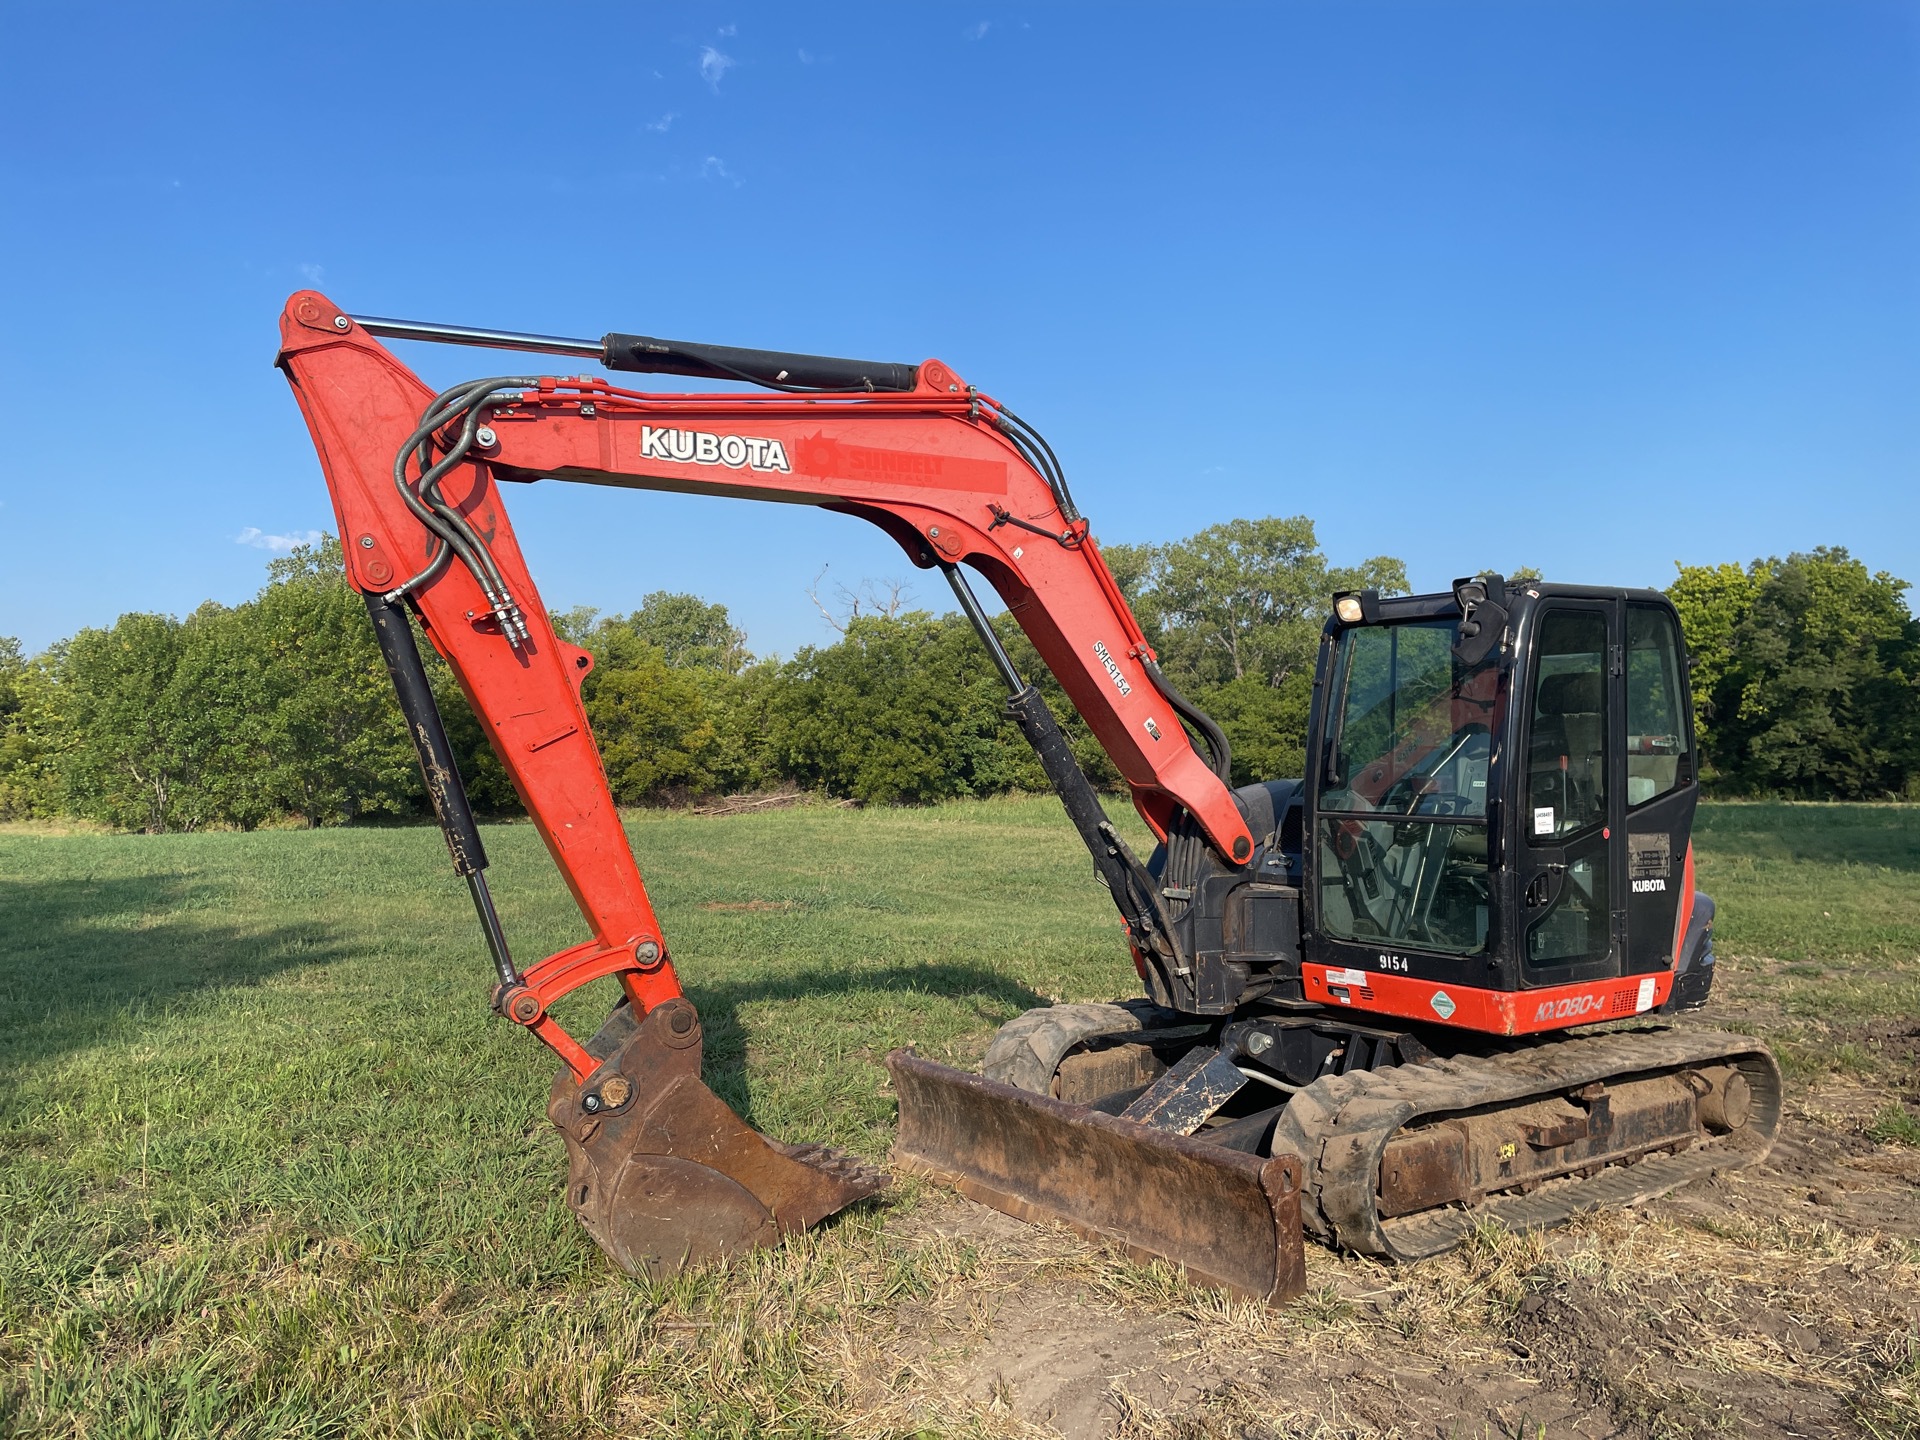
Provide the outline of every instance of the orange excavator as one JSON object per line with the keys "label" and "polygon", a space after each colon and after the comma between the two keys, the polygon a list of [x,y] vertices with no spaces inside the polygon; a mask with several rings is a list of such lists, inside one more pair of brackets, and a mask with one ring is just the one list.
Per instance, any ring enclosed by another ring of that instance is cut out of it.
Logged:
{"label": "orange excavator", "polygon": [[[1304,778],[1233,786],[1226,736],[1169,681],[1103,559],[1052,450],[1033,427],[940,362],[880,363],[609,334],[594,341],[354,316],[307,290],[284,307],[279,358],[309,426],[335,507],[349,582],[364,596],[457,871],[467,882],[496,975],[491,1007],[559,1057],[547,1112],[568,1147],[567,1202],[608,1257],[628,1272],[653,1274],[777,1240],[883,1188],[886,1174],[846,1154],[757,1134],[701,1082],[701,1029],[625,838],[578,693],[593,657],[554,633],[506,516],[507,487],[546,479],[815,505],[869,520],[949,582],[1116,907],[1145,994],[1127,1001],[1039,1008],[1002,1027],[976,1076],[898,1050],[886,1058],[901,1109],[894,1161],[1023,1219],[1056,1219],[1241,1294],[1279,1301],[1303,1287],[1303,1238],[1404,1261],[1449,1249],[1485,1217],[1522,1229],[1641,1199],[1765,1155],[1779,1123],[1780,1070],[1747,1038],[1671,1024],[1568,1030],[1699,1008],[1713,983],[1712,902],[1695,890],[1690,834],[1698,793],[1684,650],[1674,610],[1658,592],[1467,577],[1439,595],[1337,595],[1319,650]],[[513,956],[485,882],[486,856],[415,642],[415,622],[454,674],[580,908],[590,938],[528,965]],[[380,342],[393,337],[582,358],[607,369],[751,383],[753,391],[675,395],[621,388],[591,375],[499,374],[433,392]],[[1112,823],[1037,688],[1016,670],[961,567],[987,580],[1101,744],[1158,844],[1144,860]],[[622,994],[597,1034],[582,1042],[553,1018],[556,1000],[605,976]]]}

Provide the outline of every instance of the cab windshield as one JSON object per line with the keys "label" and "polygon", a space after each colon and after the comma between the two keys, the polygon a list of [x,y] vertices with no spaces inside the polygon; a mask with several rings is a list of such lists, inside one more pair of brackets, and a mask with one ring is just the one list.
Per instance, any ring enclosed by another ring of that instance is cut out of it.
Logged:
{"label": "cab windshield", "polygon": [[1458,621],[1441,619],[1349,628],[1340,637],[1334,669],[1328,741],[1319,802],[1318,868],[1322,927],[1337,938],[1471,954],[1485,948],[1488,933],[1487,814],[1489,771],[1502,701],[1497,658],[1466,667],[1453,654]]}

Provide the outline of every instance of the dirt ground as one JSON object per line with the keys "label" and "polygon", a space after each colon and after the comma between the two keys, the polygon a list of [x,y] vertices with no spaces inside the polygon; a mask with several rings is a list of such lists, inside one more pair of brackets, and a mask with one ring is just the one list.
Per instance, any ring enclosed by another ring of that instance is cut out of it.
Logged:
{"label": "dirt ground", "polygon": [[[1763,1165],[1715,1177],[1633,1211],[1593,1216],[1547,1235],[1482,1234],[1462,1252],[1398,1270],[1308,1247],[1308,1297],[1278,1312],[1238,1303],[1082,1247],[1063,1231],[1040,1232],[957,1198],[931,1200],[897,1222],[902,1243],[963,1241],[980,1251],[978,1282],[963,1301],[933,1302],[901,1312],[900,1371],[882,1382],[896,1397],[944,1395],[967,1411],[983,1405],[1006,1433],[1090,1437],[1582,1437],[1920,1435],[1920,1149],[1876,1142],[1866,1133],[1892,1092],[1839,1077],[1791,1088],[1780,1139]],[[1909,1077],[1920,1069],[1920,1023],[1891,1023],[1857,1039],[1890,1062],[1882,1074]]]}

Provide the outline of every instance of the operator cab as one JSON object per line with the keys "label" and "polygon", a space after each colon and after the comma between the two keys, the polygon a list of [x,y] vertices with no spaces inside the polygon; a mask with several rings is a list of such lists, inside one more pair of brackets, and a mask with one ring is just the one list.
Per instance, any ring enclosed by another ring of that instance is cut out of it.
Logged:
{"label": "operator cab", "polygon": [[[1669,971],[1692,908],[1689,838],[1698,792],[1684,647],[1674,607],[1659,592],[1532,583],[1511,588],[1491,577],[1456,583],[1453,594],[1387,598],[1371,592],[1340,597],[1322,638],[1304,792],[1303,959],[1342,972],[1346,1004],[1357,990],[1391,989],[1406,1005],[1368,994],[1368,1007],[1446,1023],[1458,995],[1428,986],[1363,983],[1355,971],[1465,989],[1511,992]],[[1694,977],[1677,1000],[1699,1004],[1711,974]],[[1650,1009],[1655,986],[1633,987],[1628,1011]],[[1568,1003],[1614,1011],[1623,1002],[1576,995]]]}

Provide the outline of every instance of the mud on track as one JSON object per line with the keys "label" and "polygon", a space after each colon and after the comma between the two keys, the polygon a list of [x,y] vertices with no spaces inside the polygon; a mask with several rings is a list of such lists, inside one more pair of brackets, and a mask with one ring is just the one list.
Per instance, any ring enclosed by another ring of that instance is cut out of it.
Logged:
{"label": "mud on track", "polygon": [[978,1248],[982,1262],[969,1293],[902,1311],[896,1372],[875,1408],[938,1396],[1007,1433],[1077,1437],[1747,1436],[1920,1435],[1920,1151],[1868,1138],[1873,1118],[1912,1077],[1900,1052],[1920,1028],[1893,1024],[1884,1038],[1893,1090],[1840,1079],[1791,1088],[1780,1141],[1764,1165],[1712,1179],[1635,1210],[1588,1218],[1548,1235],[1481,1234],[1462,1252],[1398,1270],[1308,1247],[1309,1296],[1276,1313],[1185,1287],[1174,1276],[1090,1251],[1063,1230],[1037,1231],[955,1198],[932,1196],[892,1224],[901,1244],[958,1236]]}

